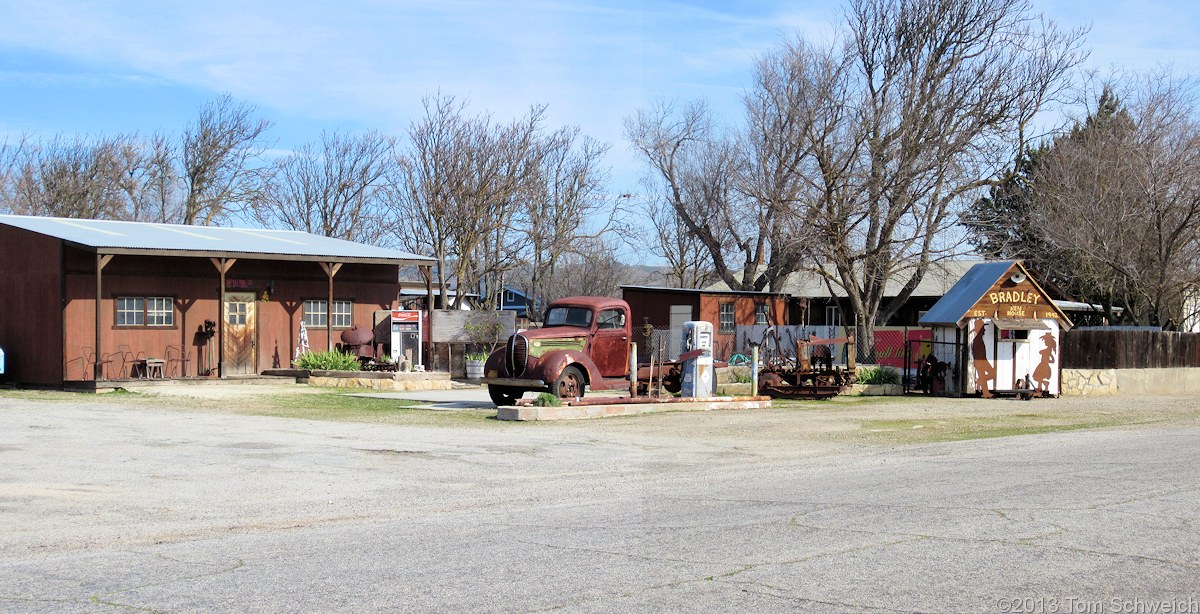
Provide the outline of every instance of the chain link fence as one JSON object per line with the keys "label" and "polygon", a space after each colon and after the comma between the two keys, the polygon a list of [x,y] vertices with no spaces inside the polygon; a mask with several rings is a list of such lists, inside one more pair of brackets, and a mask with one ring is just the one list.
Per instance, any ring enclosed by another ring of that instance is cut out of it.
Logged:
{"label": "chain link fence", "polygon": [[[798,342],[813,337],[824,339],[840,339],[854,333],[852,328],[839,326],[778,326],[752,325],[748,326],[736,326],[733,335],[717,333],[714,342],[714,358],[732,365],[749,364],[753,345],[758,345],[761,359],[765,362],[795,362]],[[916,355],[906,344],[907,340],[929,338],[929,329],[890,328],[878,328],[869,342],[856,341],[856,364],[886,366],[902,372],[915,369],[924,355]],[[639,361],[646,364],[653,354],[655,362],[677,360],[681,352],[682,330],[659,326],[645,326],[634,329],[634,340],[638,345]],[[847,364],[847,347],[843,344],[813,346],[811,355],[823,357],[832,355],[834,364]]]}

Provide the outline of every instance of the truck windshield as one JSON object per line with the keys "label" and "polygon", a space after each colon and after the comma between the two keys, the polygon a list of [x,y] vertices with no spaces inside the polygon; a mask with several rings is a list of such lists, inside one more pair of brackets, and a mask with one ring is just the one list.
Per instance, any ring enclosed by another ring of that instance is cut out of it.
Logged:
{"label": "truck windshield", "polygon": [[591,325],[593,314],[591,308],[564,306],[550,308],[547,312],[543,327],[564,326],[573,326],[587,328]]}

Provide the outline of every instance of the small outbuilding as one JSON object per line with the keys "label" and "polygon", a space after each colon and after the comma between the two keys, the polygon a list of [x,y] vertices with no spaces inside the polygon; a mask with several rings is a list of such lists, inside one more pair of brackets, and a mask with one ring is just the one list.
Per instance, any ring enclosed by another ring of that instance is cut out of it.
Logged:
{"label": "small outbuilding", "polygon": [[990,397],[999,392],[1031,389],[1045,396],[1061,394],[1061,362],[1059,354],[1061,335],[1073,324],[1018,260],[976,263],[920,320],[920,325],[932,328],[929,356],[924,359],[935,364],[928,372],[946,375],[932,386],[933,390],[959,395],[974,394]]}
{"label": "small outbuilding", "polygon": [[151,375],[161,377],[224,377],[289,366],[301,345],[320,351],[334,346],[342,333],[350,328],[373,329],[396,307],[399,267],[430,267],[433,258],[297,231],[192,226],[115,221],[0,215],[0,345],[8,355],[6,381],[49,386]]}

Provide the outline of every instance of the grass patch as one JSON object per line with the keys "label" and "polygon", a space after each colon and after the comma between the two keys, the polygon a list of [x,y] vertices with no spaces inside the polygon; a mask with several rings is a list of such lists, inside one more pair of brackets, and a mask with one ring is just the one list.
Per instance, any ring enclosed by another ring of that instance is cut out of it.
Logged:
{"label": "grass patch", "polygon": [[924,443],[958,441],[1069,431],[1138,423],[1146,421],[1135,416],[1122,417],[1118,416],[1055,416],[1036,414],[1011,414],[1005,415],[954,417],[921,419],[867,420],[862,422],[860,433],[865,439],[891,443]]}
{"label": "grass patch", "polygon": [[442,411],[423,409],[424,403],[406,400],[351,396],[357,392],[333,391],[310,393],[253,397],[244,402],[238,402],[242,407],[233,407],[235,402],[225,402],[233,412],[242,414],[317,420],[371,422],[397,424],[458,426],[493,422],[494,412],[479,410]]}

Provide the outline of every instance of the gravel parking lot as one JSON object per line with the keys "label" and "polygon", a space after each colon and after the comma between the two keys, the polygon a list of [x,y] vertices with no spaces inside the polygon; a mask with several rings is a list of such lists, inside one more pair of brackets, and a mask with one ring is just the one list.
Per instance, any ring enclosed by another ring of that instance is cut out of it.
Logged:
{"label": "gravel parking lot", "polygon": [[0,392],[0,611],[338,611],[372,609],[439,611],[635,610],[908,611],[1121,611],[1126,602],[1200,608],[1200,399],[1170,397],[1009,401],[899,399],[788,405],[769,410],[666,414],[563,424],[511,424],[491,420],[479,409],[444,412],[386,409],[391,400],[363,399],[371,408],[332,416],[311,408],[328,402],[329,391],[254,386],[254,390],[106,396]]}

